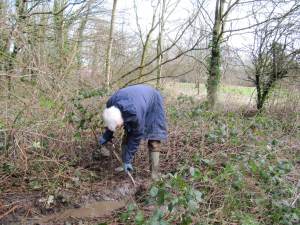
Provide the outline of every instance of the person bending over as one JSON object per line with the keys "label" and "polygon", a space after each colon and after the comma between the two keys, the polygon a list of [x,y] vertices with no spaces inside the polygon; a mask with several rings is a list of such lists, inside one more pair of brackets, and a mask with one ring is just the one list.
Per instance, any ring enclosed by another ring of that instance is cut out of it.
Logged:
{"label": "person bending over", "polygon": [[133,85],[119,90],[112,95],[106,103],[106,108],[103,112],[103,118],[106,128],[104,134],[99,139],[100,146],[104,145],[113,138],[113,134],[115,130],[123,127],[125,131],[122,142],[122,155],[123,167],[126,172],[133,170],[132,161],[142,139],[148,140],[148,145],[150,165],[151,175],[152,179],[159,179],[159,165],[160,145],[161,141],[167,139],[167,131],[165,113],[161,94],[155,89],[147,85]]}

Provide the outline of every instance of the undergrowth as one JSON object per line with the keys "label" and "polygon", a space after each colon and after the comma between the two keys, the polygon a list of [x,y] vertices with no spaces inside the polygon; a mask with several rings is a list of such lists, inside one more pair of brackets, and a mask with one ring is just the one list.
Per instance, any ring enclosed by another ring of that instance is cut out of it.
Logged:
{"label": "undergrowth", "polygon": [[[286,225],[299,224],[300,220],[299,188],[299,133],[300,129],[299,122],[289,123],[286,117],[276,118],[265,113],[258,114],[253,117],[247,118],[240,112],[218,113],[207,111],[205,104],[200,104],[190,96],[181,95],[167,109],[170,123],[174,126],[181,126],[185,131],[186,136],[184,140],[186,145],[195,145],[199,148],[180,161],[175,171],[164,175],[161,180],[152,185],[147,195],[142,203],[130,205],[125,213],[120,215],[120,222],[127,224],[180,224],[184,225],[191,224],[240,224],[244,225],[273,224],[282,224]],[[199,126],[206,129],[203,135],[198,132]],[[197,135],[204,138],[203,140],[197,139]],[[151,205],[153,210],[148,210]],[[193,143],[196,139],[199,143]]]}
{"label": "undergrowth", "polygon": [[[300,134],[299,113],[294,112],[282,114],[265,111],[249,117],[248,112],[227,110],[215,112],[207,110],[207,105],[190,96],[181,95],[175,99],[166,95],[166,107],[169,129],[169,139],[162,156],[161,165],[164,175],[161,180],[153,184],[145,196],[118,215],[119,222],[125,224],[231,224],[254,225],[283,224],[287,225],[298,224],[300,215],[299,206],[299,160],[299,138]],[[87,160],[86,156],[96,147],[96,137],[101,128],[100,110],[99,96],[105,96],[103,91],[78,92],[61,111],[61,104],[48,98],[39,98],[38,103],[46,113],[57,108],[56,122],[49,124],[42,130],[35,124],[31,126],[31,130],[26,129],[21,124],[29,124],[32,117],[23,118],[24,114],[17,118],[14,129],[8,129],[0,119],[0,143],[4,143],[8,130],[11,136],[10,147],[0,145],[1,156],[0,178],[1,176],[0,197],[12,191],[16,193],[37,191],[44,194],[47,198],[56,200],[61,190],[78,191],[91,186],[94,183],[100,183],[104,178],[100,176],[98,171],[82,168],[80,162]],[[137,171],[136,176],[141,176],[142,172]],[[164,158],[167,153],[170,159]],[[100,100],[104,103],[105,97]]]}

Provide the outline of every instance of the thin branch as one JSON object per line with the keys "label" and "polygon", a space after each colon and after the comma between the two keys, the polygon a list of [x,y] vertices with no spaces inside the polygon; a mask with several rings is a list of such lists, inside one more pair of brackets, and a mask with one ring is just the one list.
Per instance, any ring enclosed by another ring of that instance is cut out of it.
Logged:
{"label": "thin branch", "polygon": [[[138,66],[122,75],[120,77],[117,81],[113,82],[113,84],[117,82],[131,74],[137,71],[150,65],[155,62],[158,58],[166,52],[173,48],[176,44],[183,36],[188,28],[190,27],[197,17],[197,13],[192,19],[188,21],[188,23],[184,29],[182,31],[179,36],[170,46],[165,49],[158,55],[157,55],[148,62],[142,66]],[[190,51],[194,49],[192,49],[187,50]],[[194,45],[193,47],[195,47]],[[197,43],[198,45],[198,42]]]}
{"label": "thin branch", "polygon": [[[188,74],[193,71],[194,71],[194,67],[193,69],[191,69],[182,73],[178,75],[173,75],[159,77],[162,78],[175,78],[183,76]],[[157,79],[158,78],[153,78],[149,79],[135,84],[141,84],[153,81]],[[125,87],[130,83],[128,83],[123,86],[124,87]]]}

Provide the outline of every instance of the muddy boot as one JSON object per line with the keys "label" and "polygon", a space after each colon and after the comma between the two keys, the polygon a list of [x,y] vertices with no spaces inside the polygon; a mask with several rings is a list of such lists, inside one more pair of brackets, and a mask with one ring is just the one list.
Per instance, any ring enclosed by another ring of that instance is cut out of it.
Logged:
{"label": "muddy boot", "polygon": [[160,178],[159,167],[159,157],[160,153],[158,152],[149,152],[150,154],[150,162],[151,178],[155,181],[156,181]]}

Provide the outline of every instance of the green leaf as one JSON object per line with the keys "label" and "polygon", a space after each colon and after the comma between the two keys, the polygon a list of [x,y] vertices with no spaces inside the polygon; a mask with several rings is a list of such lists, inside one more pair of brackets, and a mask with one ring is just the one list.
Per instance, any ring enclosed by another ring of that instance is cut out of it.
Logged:
{"label": "green leaf", "polygon": [[2,171],[9,174],[13,173],[16,169],[15,165],[12,163],[10,163],[4,162],[2,166]]}
{"label": "green leaf", "polygon": [[159,225],[167,225],[169,224],[165,221],[160,221]]}
{"label": "green leaf", "polygon": [[158,203],[159,205],[163,205],[165,201],[166,192],[167,191],[163,189],[159,189],[158,192]]}
{"label": "green leaf", "polygon": [[129,218],[129,213],[127,212],[125,212],[121,214],[120,218],[122,222],[126,222]]}
{"label": "green leaf", "polygon": [[128,212],[131,213],[136,207],[136,205],[134,204],[129,204],[128,207]]}
{"label": "green leaf", "polygon": [[152,197],[156,197],[158,193],[159,189],[157,187],[153,186],[150,191],[151,198]]}
{"label": "green leaf", "polygon": [[3,129],[5,126],[4,122],[0,120],[0,129]]}
{"label": "green leaf", "polygon": [[187,187],[187,183],[186,182],[183,178],[183,177],[177,174],[172,178],[171,184],[172,182],[172,186],[181,190],[183,190]]}
{"label": "green leaf", "polygon": [[158,209],[157,209],[154,213],[153,217],[151,219],[154,221],[161,221],[164,215],[164,212],[162,210]]}
{"label": "green leaf", "polygon": [[170,203],[168,205],[168,209],[170,213],[178,203],[179,201],[177,197],[173,199],[172,199]]}
{"label": "green leaf", "polygon": [[252,173],[256,174],[258,170],[258,167],[256,163],[254,162],[256,161],[250,160],[248,163],[250,168],[252,172]]}
{"label": "green leaf", "polygon": [[41,148],[41,145],[39,141],[38,142],[34,142],[32,143],[32,147],[36,149]]}
{"label": "green leaf", "polygon": [[245,216],[244,214],[241,220],[241,225],[259,225],[259,223],[260,222],[256,221],[256,219],[252,217],[252,215],[245,214]]}
{"label": "green leaf", "polygon": [[191,217],[189,216],[191,215],[184,215],[182,219],[182,222],[179,224],[184,225],[188,225],[193,223],[191,222],[193,222]]}
{"label": "green leaf", "polygon": [[144,216],[142,212],[140,211],[138,211],[135,217],[135,221],[137,225],[142,225],[144,222]]}
{"label": "green leaf", "polygon": [[73,135],[75,136],[73,136],[76,141],[80,141],[81,139],[81,135],[79,131],[78,131]]}
{"label": "green leaf", "polygon": [[30,182],[29,185],[31,189],[36,190],[40,190],[42,187],[41,183],[37,180],[34,180]]}
{"label": "green leaf", "polygon": [[216,164],[215,163],[213,160],[207,159],[201,159],[201,162],[205,165],[212,167]]}
{"label": "green leaf", "polygon": [[200,178],[201,174],[200,170],[198,168],[190,167],[189,171],[190,171],[191,176],[194,178]]}
{"label": "green leaf", "polygon": [[194,190],[195,198],[197,202],[203,201],[202,200],[203,193],[197,190]]}
{"label": "green leaf", "polygon": [[190,211],[195,212],[199,207],[198,203],[196,201],[192,200],[191,200],[189,201],[188,202],[188,207]]}
{"label": "green leaf", "polygon": [[42,108],[49,109],[53,109],[55,106],[55,101],[47,97],[43,96],[42,95],[39,99],[39,103]]}

